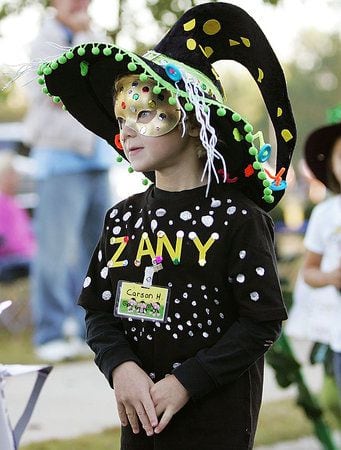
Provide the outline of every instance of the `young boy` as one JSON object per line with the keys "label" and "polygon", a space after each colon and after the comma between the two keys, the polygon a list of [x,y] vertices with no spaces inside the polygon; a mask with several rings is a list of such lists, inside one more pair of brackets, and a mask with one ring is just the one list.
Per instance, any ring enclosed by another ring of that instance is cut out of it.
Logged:
{"label": "young boy", "polygon": [[[154,183],[144,192],[128,198],[110,209],[106,216],[102,236],[94,253],[79,301],[86,311],[87,342],[95,353],[95,361],[115,391],[122,428],[121,449],[193,450],[252,449],[262,394],[264,354],[279,335],[282,321],[287,318],[278,280],[273,245],[273,225],[266,212],[278,202],[286,186],[285,178],[295,141],[295,126],[281,68],[263,33],[251,17],[238,7],[224,3],[208,3],[188,10],[154,49],[141,57],[112,45],[93,43],[71,49],[56,61],[41,65],[42,82],[55,101],[62,100],[67,109],[84,125],[106,139],[131,163],[131,170],[141,171]],[[215,61],[229,58],[243,63],[258,82],[275,128],[277,139],[277,165],[273,174],[264,165],[271,153],[271,146],[263,143],[261,133],[254,134],[251,124],[225,105],[221,86],[211,65]],[[262,144],[256,147],[257,136]]]}

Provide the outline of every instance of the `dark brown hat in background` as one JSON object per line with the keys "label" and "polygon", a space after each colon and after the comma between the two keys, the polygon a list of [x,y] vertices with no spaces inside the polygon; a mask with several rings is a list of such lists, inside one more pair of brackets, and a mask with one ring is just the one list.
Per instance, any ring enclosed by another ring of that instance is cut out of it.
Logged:
{"label": "dark brown hat in background", "polygon": [[309,168],[317,179],[321,181],[326,187],[334,191],[336,191],[331,184],[328,172],[328,161],[334,144],[337,138],[341,136],[341,123],[321,127],[315,130],[309,135],[306,141],[304,151],[307,164]]}

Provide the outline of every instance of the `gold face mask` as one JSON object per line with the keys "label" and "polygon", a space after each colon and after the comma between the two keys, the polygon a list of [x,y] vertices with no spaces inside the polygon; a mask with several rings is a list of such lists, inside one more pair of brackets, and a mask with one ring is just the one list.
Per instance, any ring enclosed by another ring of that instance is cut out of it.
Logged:
{"label": "gold face mask", "polygon": [[126,76],[119,80],[115,87],[116,94],[115,103],[115,114],[119,124],[120,128],[125,125],[142,135],[154,137],[165,135],[174,129],[179,123],[181,116],[180,108],[177,101],[175,105],[170,105],[168,101],[171,94],[165,89],[158,94],[153,93],[153,88],[155,87],[155,83],[151,78],[146,81],[142,81],[136,76]]}

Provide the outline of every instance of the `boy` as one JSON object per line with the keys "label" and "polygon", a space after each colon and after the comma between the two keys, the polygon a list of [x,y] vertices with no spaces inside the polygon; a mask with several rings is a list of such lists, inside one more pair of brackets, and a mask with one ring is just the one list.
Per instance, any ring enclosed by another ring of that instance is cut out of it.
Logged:
{"label": "boy", "polygon": [[[146,191],[126,199],[107,212],[101,239],[94,253],[79,301],[86,311],[87,342],[95,353],[95,361],[115,391],[122,428],[122,449],[193,450],[252,449],[262,393],[263,355],[280,333],[281,323],[286,317],[278,280],[273,245],[273,226],[267,212],[278,202],[286,186],[285,178],[295,141],[295,126],[287,96],[284,77],[277,59],[258,25],[240,8],[224,3],[209,3],[190,9],[154,49],[141,57],[112,45],[93,43],[72,49],[54,63],[44,64],[40,69],[49,92],[56,101],[62,100],[69,111],[83,124],[113,144],[131,164],[130,170],[142,171],[154,183]],[[263,143],[261,133],[254,134],[252,125],[225,105],[221,86],[211,65],[214,61],[228,58],[243,62],[257,80],[275,127],[277,139],[277,166],[274,175],[264,165],[271,153],[271,146]],[[132,298],[145,308],[128,309]],[[160,303],[159,318],[153,316],[153,303]],[[262,145],[258,149],[255,144],[258,136]]]}

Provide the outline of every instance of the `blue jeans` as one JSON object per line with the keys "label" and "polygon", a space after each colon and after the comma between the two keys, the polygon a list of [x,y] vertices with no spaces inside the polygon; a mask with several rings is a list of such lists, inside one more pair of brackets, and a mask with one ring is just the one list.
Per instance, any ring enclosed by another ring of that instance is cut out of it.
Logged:
{"label": "blue jeans", "polygon": [[77,305],[77,301],[92,253],[101,233],[105,212],[111,204],[111,199],[108,174],[105,170],[81,173],[60,175],[54,175],[38,182],[37,186],[39,202],[34,218],[38,246],[38,250],[33,262],[31,274],[32,302],[32,314],[34,326],[34,345],[41,345],[55,339],[62,339],[64,335],[64,325],[66,320],[70,318],[74,319],[78,326],[78,335],[82,337],[85,333],[84,322],[84,314],[82,308]]}
{"label": "blue jeans", "polygon": [[28,276],[32,259],[32,257],[23,256],[19,255],[7,255],[5,257],[0,258],[0,281],[5,282],[10,282],[15,280],[19,278]]}

